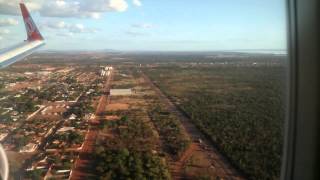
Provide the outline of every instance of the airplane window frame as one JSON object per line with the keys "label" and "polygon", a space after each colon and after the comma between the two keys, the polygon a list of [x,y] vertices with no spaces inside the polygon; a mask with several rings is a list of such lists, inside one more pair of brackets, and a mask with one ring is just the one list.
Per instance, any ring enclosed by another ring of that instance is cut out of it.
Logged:
{"label": "airplane window frame", "polygon": [[319,155],[320,145],[320,132],[317,131],[320,129],[320,114],[319,109],[320,101],[320,51],[318,50],[320,46],[319,39],[320,30],[319,32],[320,23],[319,19],[320,9],[320,0],[286,0],[287,5],[288,43],[288,59],[289,63],[288,70],[287,118],[286,123],[286,133],[281,174],[281,179],[291,179],[295,180],[306,179],[320,179],[320,173],[317,171],[320,166],[320,159]]}
{"label": "airplane window frame", "polygon": [[287,113],[285,145],[284,148],[281,179],[290,179],[294,180],[305,179],[319,179],[320,175],[317,167],[320,167],[319,159],[320,142],[317,140],[320,136],[318,130],[320,127],[319,98],[320,100],[320,61],[319,63],[320,55],[318,48],[320,47],[319,39],[319,12],[320,2],[317,0],[287,0],[288,30],[288,59],[289,63],[288,72],[288,88],[289,92],[287,96]]}

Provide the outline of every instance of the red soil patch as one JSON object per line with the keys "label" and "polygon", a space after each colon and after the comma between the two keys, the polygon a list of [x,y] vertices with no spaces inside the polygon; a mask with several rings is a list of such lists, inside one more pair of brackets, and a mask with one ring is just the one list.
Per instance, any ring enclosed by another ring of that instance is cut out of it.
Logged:
{"label": "red soil patch", "polygon": [[120,103],[114,103],[112,104],[108,104],[106,108],[108,111],[115,111],[122,110],[126,110],[130,107],[129,106],[128,104]]}
{"label": "red soil patch", "polygon": [[120,119],[120,117],[119,116],[111,115],[109,116],[105,116],[105,120],[110,121],[116,121]]}

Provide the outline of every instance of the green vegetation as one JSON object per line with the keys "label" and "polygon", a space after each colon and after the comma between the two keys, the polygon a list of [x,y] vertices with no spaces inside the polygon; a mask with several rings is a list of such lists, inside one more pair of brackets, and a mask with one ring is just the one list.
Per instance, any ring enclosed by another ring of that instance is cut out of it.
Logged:
{"label": "green vegetation", "polygon": [[29,143],[31,138],[29,137],[24,136],[20,137],[11,139],[14,141],[14,145],[15,145],[17,150],[21,149],[23,147]]}
{"label": "green vegetation", "polygon": [[105,121],[101,127],[99,128],[106,128],[107,131],[110,130],[117,136],[117,138],[111,139],[106,142],[105,143],[106,146],[113,148],[117,147],[118,148],[126,148],[132,151],[149,151],[155,148],[156,146],[156,140],[151,128],[139,119],[133,118],[135,117],[130,116],[130,118],[127,116],[123,116],[120,120],[114,121]]}
{"label": "green vegetation", "polygon": [[70,84],[72,84],[77,83],[76,79],[74,78],[76,77],[68,77],[65,79],[65,83]]}
{"label": "green vegetation", "polygon": [[0,81],[0,90],[4,88],[5,88],[4,82],[2,81]]}
{"label": "green vegetation", "polygon": [[43,175],[44,175],[45,172],[42,170],[38,169],[36,170],[28,171],[26,174],[26,178],[34,180],[41,180]]}
{"label": "green vegetation", "polygon": [[65,83],[57,82],[52,82],[52,85],[43,90],[39,90],[35,91],[35,96],[39,98],[40,100],[49,101],[73,101],[83,92],[85,88],[84,85],[77,83],[73,78],[69,77],[66,78]]}
{"label": "green vegetation", "polygon": [[144,70],[147,74],[163,92],[169,96],[192,120],[219,148],[236,165],[246,173],[253,179],[276,179],[280,176],[281,155],[283,136],[284,108],[283,99],[284,95],[285,75],[285,68],[279,65],[250,67],[248,66],[219,66],[203,67],[199,66],[191,67],[181,67],[177,66],[149,68]]}
{"label": "green vegetation", "polygon": [[156,106],[155,108],[150,111],[150,116],[152,120],[155,124],[159,132],[159,133],[163,138],[167,152],[172,155],[178,157],[186,150],[190,143],[190,141],[182,131],[182,130],[179,124],[179,120],[178,119],[163,108],[159,106]]}
{"label": "green vegetation", "polygon": [[12,118],[10,114],[8,113],[3,112],[1,113],[0,111],[0,123],[7,124],[13,123],[12,122]]}
{"label": "green vegetation", "polygon": [[86,114],[93,113],[94,111],[93,107],[91,106],[90,101],[86,99],[87,100],[81,99],[76,103],[71,106],[67,111],[63,113],[63,117],[66,118],[73,114],[77,116],[77,118],[83,118]]}
{"label": "green vegetation", "polygon": [[59,154],[55,154],[55,155],[52,154],[48,155],[47,161],[50,166],[52,166],[51,171],[52,174],[55,175],[56,175],[56,172],[60,170],[71,170],[73,168],[73,164],[72,162],[74,161],[75,157],[74,155],[63,152],[64,153]]}
{"label": "green vegetation", "polygon": [[95,157],[99,160],[96,166],[96,170],[100,177],[100,179],[113,179],[122,180],[126,179],[143,180],[170,180],[170,175],[165,165],[164,160],[147,152],[143,152],[129,151],[127,148],[115,150],[106,150],[101,147],[96,149]]}
{"label": "green vegetation", "polygon": [[61,162],[60,156],[59,158],[57,155],[48,155],[48,160],[46,161],[50,164],[60,164]]}
{"label": "green vegetation", "polygon": [[53,136],[53,140],[58,140],[62,142],[65,142],[69,144],[81,144],[83,142],[84,138],[85,137],[81,134],[74,131],[67,131],[66,133],[60,134],[56,134]]}
{"label": "green vegetation", "polygon": [[14,80],[17,82],[21,82],[27,80],[29,78],[23,77],[18,77]]}
{"label": "green vegetation", "polygon": [[21,113],[29,112],[33,112],[37,110],[36,104],[32,97],[26,94],[20,94],[22,95],[14,96],[10,96],[4,103],[3,101],[1,107],[9,107],[13,106],[13,109],[18,112]]}
{"label": "green vegetation", "polygon": [[104,121],[100,127],[101,131],[107,133],[112,133],[114,137],[106,139],[102,139],[98,142],[99,146],[95,150],[94,158],[96,159],[96,173],[100,179],[111,179],[122,180],[120,179],[152,180],[171,179],[169,171],[164,158],[160,156],[156,150],[157,146],[157,140],[150,126],[138,117],[141,117],[140,111],[132,110],[121,117],[120,120],[112,121]]}

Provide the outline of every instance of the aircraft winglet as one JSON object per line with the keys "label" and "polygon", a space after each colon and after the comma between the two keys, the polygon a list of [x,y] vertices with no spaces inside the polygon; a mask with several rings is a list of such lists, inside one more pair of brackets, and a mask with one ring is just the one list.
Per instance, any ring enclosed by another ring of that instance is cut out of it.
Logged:
{"label": "aircraft winglet", "polygon": [[37,49],[44,45],[45,43],[43,38],[35,24],[32,19],[24,3],[21,2],[20,5],[21,10],[27,33],[27,40],[26,40],[20,44],[5,49],[0,51],[0,68],[3,68],[8,66],[16,62],[21,60],[25,57],[31,54]]}
{"label": "aircraft winglet", "polygon": [[24,3],[20,3],[20,6],[22,14],[26,29],[28,37],[28,41],[43,40],[43,38],[40,32],[37,27],[33,21],[31,16],[26,7]]}

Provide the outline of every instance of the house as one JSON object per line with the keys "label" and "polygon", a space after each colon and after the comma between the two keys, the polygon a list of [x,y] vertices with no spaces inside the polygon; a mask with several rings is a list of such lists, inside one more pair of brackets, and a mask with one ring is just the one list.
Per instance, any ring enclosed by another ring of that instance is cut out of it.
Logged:
{"label": "house", "polygon": [[70,173],[71,170],[69,169],[67,170],[58,170],[57,169],[56,174],[66,173]]}
{"label": "house", "polygon": [[38,145],[33,143],[30,143],[25,146],[21,148],[19,152],[21,153],[28,152],[33,152],[37,149]]}
{"label": "house", "polygon": [[33,75],[35,73],[30,72],[26,72],[23,74],[28,75]]}
{"label": "house", "polygon": [[107,71],[109,71],[113,69],[113,67],[111,66],[106,66],[105,69]]}
{"label": "house", "polygon": [[69,120],[74,120],[78,117],[74,114],[72,114],[69,118]]}
{"label": "house", "polygon": [[0,141],[1,141],[5,138],[7,137],[8,133],[3,133],[1,134],[0,135]]}
{"label": "house", "polygon": [[12,111],[11,114],[12,116],[16,116],[20,113],[17,111]]}
{"label": "house", "polygon": [[57,131],[58,133],[61,132],[73,131],[76,129],[73,127],[63,127],[61,128]]}

